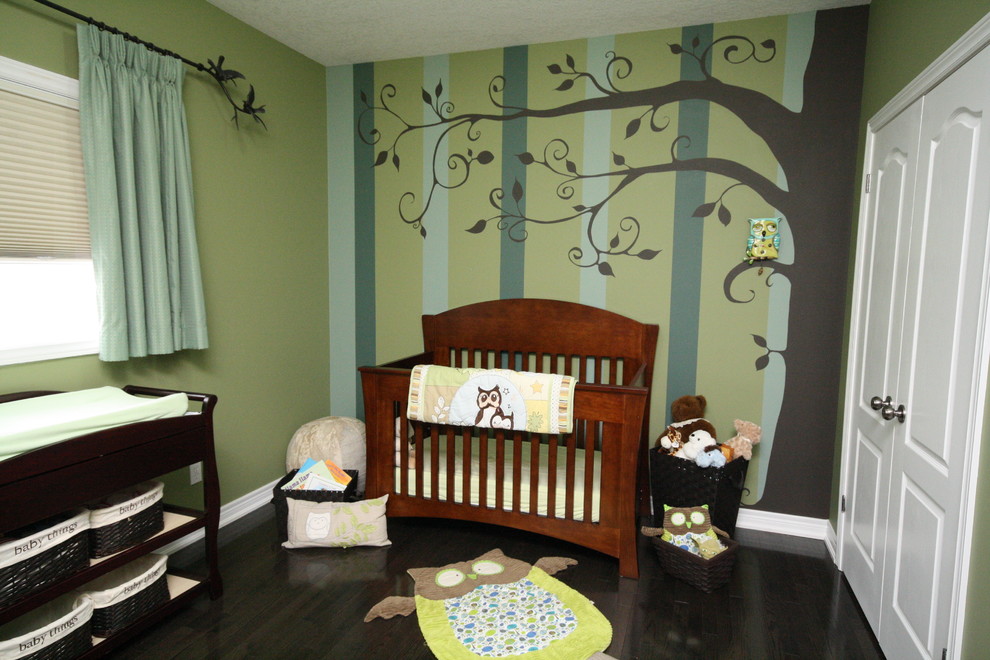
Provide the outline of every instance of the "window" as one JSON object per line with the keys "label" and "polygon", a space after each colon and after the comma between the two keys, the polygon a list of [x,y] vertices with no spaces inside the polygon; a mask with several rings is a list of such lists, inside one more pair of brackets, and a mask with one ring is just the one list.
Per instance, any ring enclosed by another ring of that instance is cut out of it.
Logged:
{"label": "window", "polygon": [[78,81],[0,56],[0,365],[96,353],[99,329],[95,281],[89,247],[89,234],[78,118]]}

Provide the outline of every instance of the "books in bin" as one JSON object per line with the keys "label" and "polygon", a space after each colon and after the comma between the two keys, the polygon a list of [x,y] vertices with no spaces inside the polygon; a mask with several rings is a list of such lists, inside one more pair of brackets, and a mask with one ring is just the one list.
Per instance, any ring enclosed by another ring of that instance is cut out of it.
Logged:
{"label": "books in bin", "polygon": [[282,490],[319,490],[344,491],[352,478],[338,466],[330,460],[318,461],[310,458],[305,461],[293,479],[282,486]]}

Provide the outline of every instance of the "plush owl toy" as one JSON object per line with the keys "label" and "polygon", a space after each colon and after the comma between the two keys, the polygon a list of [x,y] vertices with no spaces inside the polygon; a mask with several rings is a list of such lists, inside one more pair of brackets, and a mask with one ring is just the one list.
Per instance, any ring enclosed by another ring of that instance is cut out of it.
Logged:
{"label": "plush owl toy", "polygon": [[780,237],[778,230],[778,219],[774,218],[749,219],[750,227],[750,232],[747,243],[746,257],[751,265],[756,260],[776,259],[779,255]]}
{"label": "plush owl toy", "polygon": [[673,507],[664,505],[663,529],[642,527],[642,533],[647,536],[659,536],[663,540],[683,549],[706,558],[710,558],[724,549],[716,533],[716,528],[712,525],[708,505],[693,507]]}
{"label": "plush owl toy", "polygon": [[565,557],[543,557],[533,565],[506,556],[498,548],[475,559],[434,568],[421,568],[408,570],[415,582],[415,597],[388,596],[372,608],[365,617],[365,621],[416,612],[425,640],[439,660],[453,660],[489,657],[510,658],[526,654],[527,660],[586,660],[607,648],[611,641],[611,624],[587,598],[549,575],[578,562]]}

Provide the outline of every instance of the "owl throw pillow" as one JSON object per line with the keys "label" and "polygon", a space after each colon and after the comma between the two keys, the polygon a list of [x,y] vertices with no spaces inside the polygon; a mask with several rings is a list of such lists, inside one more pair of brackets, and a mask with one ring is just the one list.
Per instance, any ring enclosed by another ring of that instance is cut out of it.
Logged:
{"label": "owl throw pillow", "polygon": [[356,502],[311,502],[288,497],[287,534],[288,540],[281,545],[286,548],[320,547],[386,546],[391,544],[387,535],[385,508],[388,495],[374,499]]}

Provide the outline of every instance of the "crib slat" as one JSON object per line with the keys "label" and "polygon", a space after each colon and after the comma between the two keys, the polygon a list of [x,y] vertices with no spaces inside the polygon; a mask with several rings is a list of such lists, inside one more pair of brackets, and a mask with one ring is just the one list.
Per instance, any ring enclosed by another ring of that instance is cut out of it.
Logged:
{"label": "crib slat", "polygon": [[585,522],[591,522],[593,518],[592,512],[594,489],[595,465],[595,449],[597,446],[598,424],[593,422],[587,425],[590,426],[590,434],[586,433],[585,442],[584,492],[584,509],[582,519]]}
{"label": "crib slat", "polygon": [[463,460],[462,477],[462,501],[466,504],[470,504],[472,499],[471,486],[471,475],[472,451],[471,432],[470,428],[465,428],[462,432],[461,436]]}
{"label": "crib slat", "polygon": [[479,506],[489,509],[488,500],[487,486],[488,472],[488,433],[486,429],[481,429],[479,436]]}
{"label": "crib slat", "polygon": [[[423,426],[420,422],[414,425],[414,435],[415,447],[414,456],[419,457],[424,455],[425,444],[423,434]],[[423,460],[418,460],[413,463],[413,467],[415,476],[416,496],[422,498],[424,493],[423,486]]]}
{"label": "crib slat", "polygon": [[455,437],[452,430],[448,427],[446,437],[447,446],[446,449],[446,463],[445,467],[446,481],[446,495],[445,500],[448,502],[455,502],[455,455],[456,451],[455,446]]}
{"label": "crib slat", "polygon": [[495,505],[496,510],[500,511],[504,509],[504,484],[505,472],[504,459],[505,461],[504,432],[501,430],[497,430],[495,435],[496,449],[496,471],[495,486],[496,490]]}
{"label": "crib slat", "polygon": [[396,446],[396,452],[399,458],[400,474],[399,484],[400,488],[399,492],[406,495],[409,491],[408,484],[408,477],[409,445],[408,441],[409,433],[409,424],[403,413],[398,419],[398,423],[396,426],[396,433],[398,437],[395,438]]}
{"label": "crib slat", "polygon": [[529,513],[535,515],[539,513],[538,497],[539,493],[540,467],[540,456],[541,436],[535,436],[528,434],[530,446],[530,492]]}
{"label": "crib slat", "polygon": [[548,454],[547,477],[547,515],[551,518],[556,518],[556,493],[557,467],[558,435],[552,435],[548,437]]}
{"label": "crib slat", "polygon": [[[565,478],[565,510],[564,515],[565,519],[574,520],[574,492],[575,476],[576,454],[576,440],[575,433],[572,431],[567,437],[566,463]],[[575,419],[575,427],[580,422]]]}
{"label": "crib slat", "polygon": [[[430,485],[431,499],[436,500],[440,500],[439,481],[439,476],[440,472],[439,465],[439,457],[440,453],[439,446],[439,434],[434,431],[431,435],[430,468]],[[418,461],[422,462],[422,456],[420,456]]]}
{"label": "crib slat", "polygon": [[522,465],[522,460],[521,433],[516,430],[513,434],[513,455],[512,462],[513,480],[512,489],[512,511],[516,512],[520,512]]}
{"label": "crib slat", "polygon": [[602,359],[599,357],[592,357],[588,358],[593,362],[594,376],[594,383],[602,383]]}

